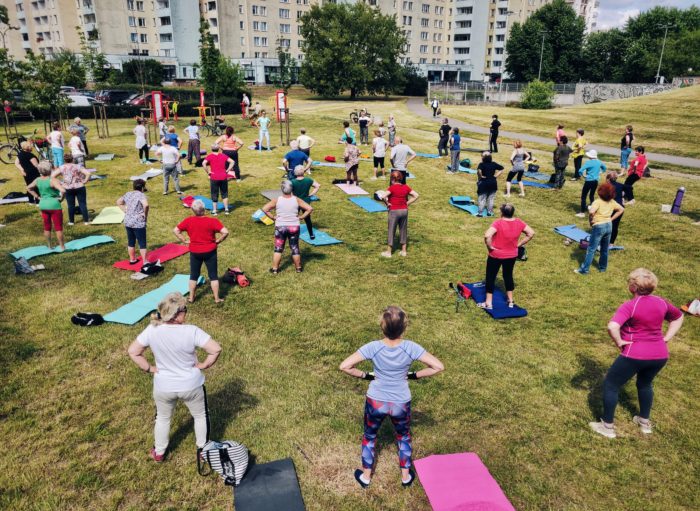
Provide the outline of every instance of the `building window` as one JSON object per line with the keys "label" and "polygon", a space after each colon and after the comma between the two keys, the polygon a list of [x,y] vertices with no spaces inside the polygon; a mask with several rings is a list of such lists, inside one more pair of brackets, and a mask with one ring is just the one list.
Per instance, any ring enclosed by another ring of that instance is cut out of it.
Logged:
{"label": "building window", "polygon": [[502,63],[502,61],[494,61],[493,64],[494,67],[499,68],[501,67]]}
{"label": "building window", "polygon": [[456,28],[471,28],[472,24],[471,20],[466,20],[468,21],[457,21],[456,24]]}
{"label": "building window", "polygon": [[454,39],[455,42],[460,41],[470,41],[471,36],[469,35],[471,34],[455,34]]}
{"label": "building window", "polygon": [[428,32],[421,32],[421,40],[428,40]]}
{"label": "building window", "polygon": [[426,45],[420,45],[419,52],[422,53],[427,53],[428,49],[428,46]]}
{"label": "building window", "polygon": [[408,25],[408,26],[412,25],[412,17],[410,16],[403,16],[403,25]]}
{"label": "building window", "polygon": [[498,21],[496,24],[496,28],[498,29],[502,29],[506,27],[506,22],[504,21]]}
{"label": "building window", "polygon": [[421,18],[421,27],[429,27],[429,19],[425,18]]}
{"label": "building window", "polygon": [[146,27],[146,19],[144,18],[139,17],[138,20],[138,26],[141,27]]}
{"label": "building window", "polygon": [[253,23],[253,29],[254,31],[265,32],[267,31],[267,22],[263,22],[255,21]]}
{"label": "building window", "polygon": [[244,30],[244,21],[241,21],[239,22],[240,30]]}
{"label": "building window", "polygon": [[215,1],[209,1],[207,5],[207,7],[208,11],[212,11],[217,9]]}
{"label": "building window", "polygon": [[138,42],[138,34],[134,33],[132,33],[131,32],[130,37],[131,42],[136,43]]}
{"label": "building window", "polygon": [[427,63],[427,59],[425,58],[420,58],[419,60],[419,64],[425,64]]}
{"label": "building window", "polygon": [[127,9],[133,11],[135,8],[135,1],[133,0],[128,0],[126,1],[127,7]]}
{"label": "building window", "polygon": [[216,27],[218,26],[218,22],[217,18],[210,18],[209,21],[210,26],[212,27]]}
{"label": "building window", "polygon": [[291,40],[289,39],[279,39],[279,43],[280,47],[285,48],[290,48],[291,44]]}
{"label": "building window", "polygon": [[498,55],[503,55],[504,53],[504,48],[495,48],[495,54]]}
{"label": "building window", "polygon": [[290,17],[290,11],[289,9],[281,8],[279,10],[279,17],[283,19],[289,19]]}
{"label": "building window", "polygon": [[455,54],[463,55],[464,54],[469,54],[470,52],[470,48],[455,48],[454,51]]}
{"label": "building window", "polygon": [[143,12],[144,10],[144,3],[143,1],[139,1],[137,0],[136,3],[136,10],[139,11]]}
{"label": "building window", "polygon": [[136,25],[136,18],[132,16],[129,16],[128,19],[128,23],[130,27],[135,27]]}
{"label": "building window", "polygon": [[457,12],[458,16],[460,14],[472,14],[473,8],[473,7],[469,6],[471,7],[458,7],[456,12]]}
{"label": "building window", "polygon": [[505,41],[505,35],[503,34],[498,34],[500,35],[496,35],[496,41],[501,42]]}
{"label": "building window", "polygon": [[160,42],[172,42],[172,34],[170,33],[162,33],[164,34],[160,34]]}
{"label": "building window", "polygon": [[437,28],[442,29],[443,27],[443,21],[441,20],[434,20],[434,28]]}
{"label": "building window", "polygon": [[430,5],[428,4],[422,4],[422,12],[425,13],[429,13],[430,11]]}
{"label": "building window", "polygon": [[405,10],[412,11],[413,3],[412,1],[403,1],[403,10]]}
{"label": "building window", "polygon": [[291,25],[289,24],[280,24],[280,33],[288,34],[291,33]]}
{"label": "building window", "polygon": [[141,44],[142,43],[147,43],[148,41],[147,34],[139,34]]}

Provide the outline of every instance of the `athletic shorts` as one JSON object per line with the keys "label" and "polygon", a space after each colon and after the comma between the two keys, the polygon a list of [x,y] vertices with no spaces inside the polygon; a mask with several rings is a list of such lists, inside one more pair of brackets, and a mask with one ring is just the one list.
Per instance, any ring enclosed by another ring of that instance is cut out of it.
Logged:
{"label": "athletic shorts", "polygon": [[228,180],[210,180],[210,189],[212,201],[216,203],[219,199],[219,194],[221,195],[221,199],[228,199]]}
{"label": "athletic shorts", "polygon": [[57,232],[61,232],[63,229],[63,221],[62,210],[61,209],[57,210],[41,210],[42,219],[43,221],[44,231],[51,231],[51,227],[53,223],[53,229]]}
{"label": "athletic shorts", "polygon": [[146,228],[144,227],[139,228],[125,227],[127,236],[127,246],[133,249],[138,241],[139,248],[143,250],[147,248],[146,235]]}
{"label": "athletic shorts", "polygon": [[288,239],[290,248],[292,255],[300,255],[299,242],[300,226],[275,226],[275,230],[274,235],[275,239],[274,244],[274,252],[278,253],[282,253],[284,249],[286,240]]}
{"label": "athletic shorts", "polygon": [[524,172],[524,168],[523,170],[513,170],[509,171],[509,172],[506,180],[510,183],[517,174],[517,181],[521,181],[523,177]]}
{"label": "athletic shorts", "polygon": [[380,168],[384,169],[385,167],[385,157],[378,157],[374,156],[373,158],[373,162],[374,168]]}

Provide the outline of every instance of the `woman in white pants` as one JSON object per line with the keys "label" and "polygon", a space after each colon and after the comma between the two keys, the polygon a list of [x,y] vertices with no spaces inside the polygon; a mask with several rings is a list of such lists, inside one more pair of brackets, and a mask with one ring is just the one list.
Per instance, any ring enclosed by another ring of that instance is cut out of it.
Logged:
{"label": "woman in white pants", "polygon": [[[143,371],[154,375],[153,397],[156,405],[157,412],[154,429],[155,445],[150,451],[151,458],[158,463],[164,460],[169,441],[170,420],[178,400],[182,400],[188,408],[194,420],[195,437],[198,453],[208,440],[209,424],[204,376],[201,371],[208,368],[215,363],[222,349],[208,334],[196,326],[184,323],[187,311],[185,298],[179,293],[170,293],[159,304],[157,313],[153,314],[151,323],[136,339],[129,347],[128,352],[133,362]],[[147,347],[151,347],[155,360],[154,366],[143,356]],[[202,348],[208,355],[203,362],[198,362],[196,348]]]}

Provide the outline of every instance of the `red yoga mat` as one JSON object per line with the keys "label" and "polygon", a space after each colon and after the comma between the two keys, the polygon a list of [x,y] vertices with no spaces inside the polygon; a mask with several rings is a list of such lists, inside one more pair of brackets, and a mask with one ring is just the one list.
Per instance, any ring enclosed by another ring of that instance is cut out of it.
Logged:
{"label": "red yoga mat", "polygon": [[[159,260],[163,262],[176,258],[189,252],[188,246],[174,243],[170,243],[147,253],[147,258],[149,262],[155,262]],[[140,271],[143,265],[143,261],[139,260],[136,264],[130,264],[128,259],[114,263],[113,266],[118,269],[129,270],[136,272]]]}

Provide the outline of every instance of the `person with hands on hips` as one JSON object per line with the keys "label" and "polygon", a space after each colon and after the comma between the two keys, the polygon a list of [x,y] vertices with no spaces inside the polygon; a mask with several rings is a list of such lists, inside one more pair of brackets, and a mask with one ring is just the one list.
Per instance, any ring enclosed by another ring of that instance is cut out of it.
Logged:
{"label": "person with hands on hips", "polygon": [[[153,396],[157,411],[154,428],[154,445],[150,451],[150,457],[157,463],[164,461],[169,441],[170,421],[178,401],[183,401],[193,417],[196,443],[198,456],[209,438],[209,420],[203,371],[215,364],[223,348],[205,332],[196,326],[185,323],[187,308],[184,296],[179,293],[170,293],[160,302],[156,313],[151,315],[151,323],[129,346],[128,353],[133,362],[143,371],[153,375]],[[144,356],[145,351],[149,346],[155,359],[154,366]],[[196,352],[200,348],[208,354],[204,361],[199,362]]]}
{"label": "person with hands on hips", "polygon": [[[370,380],[366,398],[364,416],[364,433],[362,441],[362,469],[357,469],[354,474],[356,480],[362,488],[369,487],[375,462],[375,446],[378,432],[384,419],[389,416],[394,427],[398,450],[402,486],[407,487],[413,483],[416,474],[411,470],[412,441],[410,429],[411,411],[411,395],[407,379],[421,379],[432,376],[444,370],[443,363],[417,343],[402,338],[409,322],[406,314],[399,306],[389,306],[383,311],[380,322],[384,337],[366,344],[342,362],[339,369],[352,377]],[[372,360],[374,373],[368,373],[354,367],[364,360]],[[416,372],[409,372],[411,365],[417,360],[428,366]]]}

